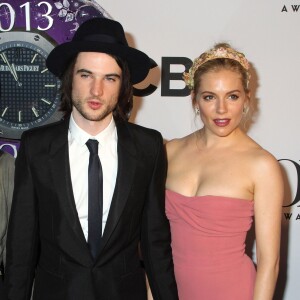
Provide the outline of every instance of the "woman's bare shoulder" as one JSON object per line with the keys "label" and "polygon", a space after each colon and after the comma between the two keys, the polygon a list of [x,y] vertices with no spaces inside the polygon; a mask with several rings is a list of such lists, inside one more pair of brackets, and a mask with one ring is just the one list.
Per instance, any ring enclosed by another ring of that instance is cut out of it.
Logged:
{"label": "woman's bare shoulder", "polygon": [[277,159],[276,159],[274,155],[265,149],[259,146],[254,148],[250,151],[250,154],[251,164],[253,167],[252,169],[255,174],[255,178],[262,180],[268,180],[267,177],[269,175],[273,175],[281,172],[279,163]]}
{"label": "woman's bare shoulder", "polygon": [[168,158],[172,157],[177,154],[175,153],[182,152],[183,150],[187,145],[192,136],[192,134],[181,138],[176,138],[171,140],[166,143],[166,149]]}
{"label": "woman's bare shoulder", "polygon": [[248,137],[248,138],[245,144],[244,143],[244,148],[248,154],[249,159],[253,162],[256,167],[257,165],[259,169],[262,165],[267,165],[265,166],[272,165],[278,165],[278,162],[274,155],[265,149],[255,141]]}

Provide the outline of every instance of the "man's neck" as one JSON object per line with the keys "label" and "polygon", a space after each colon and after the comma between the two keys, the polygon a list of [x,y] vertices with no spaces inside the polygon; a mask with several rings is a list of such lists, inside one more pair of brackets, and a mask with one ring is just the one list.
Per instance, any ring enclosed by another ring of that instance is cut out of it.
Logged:
{"label": "man's neck", "polygon": [[96,136],[97,135],[101,132],[107,128],[107,127],[111,122],[112,118],[112,114],[109,115],[100,121],[93,121],[85,119],[83,116],[78,116],[76,113],[75,115],[72,111],[72,116],[77,126],[87,133],[92,136]]}

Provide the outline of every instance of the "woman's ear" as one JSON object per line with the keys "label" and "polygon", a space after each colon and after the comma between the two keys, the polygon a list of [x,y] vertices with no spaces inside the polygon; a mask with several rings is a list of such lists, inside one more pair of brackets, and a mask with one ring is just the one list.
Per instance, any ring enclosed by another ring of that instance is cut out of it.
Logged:
{"label": "woman's ear", "polygon": [[190,96],[191,94],[192,104],[194,108],[197,104],[196,97],[196,96],[195,92],[192,90]]}
{"label": "woman's ear", "polygon": [[247,92],[246,94],[246,98],[243,108],[243,114],[247,114],[250,108],[250,99],[251,95],[250,92]]}
{"label": "woman's ear", "polygon": [[246,94],[246,96],[247,102],[246,100],[248,107],[250,105],[251,93],[249,90]]}
{"label": "woman's ear", "polygon": [[198,115],[200,112],[199,106],[196,99],[196,95],[193,90],[191,93],[192,104],[196,115]]}

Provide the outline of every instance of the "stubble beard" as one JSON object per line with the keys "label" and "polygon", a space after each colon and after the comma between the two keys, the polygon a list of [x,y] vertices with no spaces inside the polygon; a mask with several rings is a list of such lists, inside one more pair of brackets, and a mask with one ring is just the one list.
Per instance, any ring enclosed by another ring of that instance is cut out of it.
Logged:
{"label": "stubble beard", "polygon": [[83,101],[79,99],[73,99],[72,101],[74,106],[82,117],[87,120],[89,121],[93,121],[98,122],[96,121],[101,121],[104,119],[113,112],[116,106],[116,104],[114,105],[107,105],[104,110],[96,114],[89,113],[84,107],[84,103],[88,102],[87,101]]}

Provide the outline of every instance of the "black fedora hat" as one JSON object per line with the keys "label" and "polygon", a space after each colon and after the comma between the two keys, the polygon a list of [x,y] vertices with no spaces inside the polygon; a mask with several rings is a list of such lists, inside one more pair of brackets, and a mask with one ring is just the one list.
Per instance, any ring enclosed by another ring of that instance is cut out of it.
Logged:
{"label": "black fedora hat", "polygon": [[54,48],[50,53],[46,61],[47,68],[55,75],[58,77],[62,76],[72,58],[80,52],[101,52],[117,56],[128,62],[131,78],[131,82],[135,84],[142,81],[147,75],[150,69],[150,58],[144,53],[134,48],[128,46],[123,28],[119,22],[106,18],[92,18],[80,25],[73,38],[72,41],[61,44]]}

